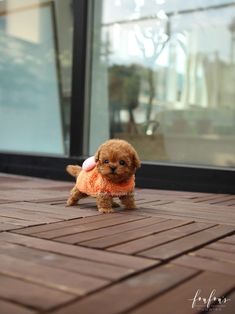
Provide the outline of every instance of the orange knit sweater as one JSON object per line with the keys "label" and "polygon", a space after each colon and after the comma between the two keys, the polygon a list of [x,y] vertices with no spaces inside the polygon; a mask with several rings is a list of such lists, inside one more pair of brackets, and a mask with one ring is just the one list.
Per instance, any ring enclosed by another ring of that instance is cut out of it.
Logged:
{"label": "orange knit sweater", "polygon": [[120,183],[114,183],[108,180],[104,177],[98,172],[97,167],[96,167],[90,171],[81,170],[77,178],[76,185],[79,190],[80,191],[88,195],[95,196],[99,193],[108,193],[113,196],[119,196],[124,195],[134,190],[135,182],[135,176],[133,175],[130,179],[129,181]]}

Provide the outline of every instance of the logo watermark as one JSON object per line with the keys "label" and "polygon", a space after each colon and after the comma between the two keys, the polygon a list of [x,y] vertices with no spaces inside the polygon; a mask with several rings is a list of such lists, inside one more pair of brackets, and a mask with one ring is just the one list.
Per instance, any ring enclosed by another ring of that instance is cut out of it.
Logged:
{"label": "logo watermark", "polygon": [[197,308],[201,310],[208,311],[208,312],[212,310],[220,310],[231,300],[225,297],[226,296],[218,297],[217,297],[216,293],[216,289],[213,289],[208,296],[202,295],[202,290],[200,289],[198,289],[192,299],[190,299],[188,300],[192,302],[191,305],[192,309],[195,308]]}

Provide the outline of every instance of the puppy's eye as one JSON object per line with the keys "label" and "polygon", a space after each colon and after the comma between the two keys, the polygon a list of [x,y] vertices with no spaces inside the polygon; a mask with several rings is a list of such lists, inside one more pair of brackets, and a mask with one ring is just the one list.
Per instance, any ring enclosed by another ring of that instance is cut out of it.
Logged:
{"label": "puppy's eye", "polygon": [[104,161],[105,164],[108,164],[109,162],[108,158],[107,160],[106,158]]}
{"label": "puppy's eye", "polygon": [[124,160],[120,160],[119,163],[119,164],[123,166],[124,165],[126,164]]}

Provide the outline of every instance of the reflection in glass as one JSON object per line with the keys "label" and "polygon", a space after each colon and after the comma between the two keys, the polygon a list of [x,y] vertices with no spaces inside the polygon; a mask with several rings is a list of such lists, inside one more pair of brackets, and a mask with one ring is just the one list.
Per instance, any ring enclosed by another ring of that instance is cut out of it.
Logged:
{"label": "reflection in glass", "polygon": [[94,151],[97,144],[110,137],[124,138],[133,143],[144,160],[182,163],[187,164],[201,164],[215,166],[235,166],[235,90],[233,84],[235,77],[235,4],[228,1],[205,1],[157,1],[153,0],[143,1],[132,0],[120,1],[103,0],[99,2],[94,1],[94,34],[92,65],[91,128],[90,153]]}
{"label": "reflection in glass", "polygon": [[0,1],[0,121],[0,150],[5,151],[54,154],[65,155],[68,150],[68,121],[69,117],[71,85],[70,78],[71,69],[72,15],[70,1],[52,1],[24,0],[20,1],[12,0]]}

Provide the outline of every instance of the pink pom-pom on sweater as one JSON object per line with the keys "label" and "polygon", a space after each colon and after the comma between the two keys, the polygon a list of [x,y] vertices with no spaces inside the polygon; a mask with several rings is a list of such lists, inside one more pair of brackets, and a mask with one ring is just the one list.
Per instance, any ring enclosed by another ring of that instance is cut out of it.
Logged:
{"label": "pink pom-pom on sweater", "polygon": [[96,165],[95,158],[96,157],[92,156],[88,158],[83,162],[82,167],[82,169],[86,171],[89,171],[95,168]]}

